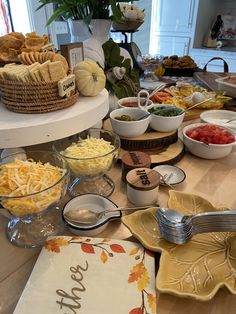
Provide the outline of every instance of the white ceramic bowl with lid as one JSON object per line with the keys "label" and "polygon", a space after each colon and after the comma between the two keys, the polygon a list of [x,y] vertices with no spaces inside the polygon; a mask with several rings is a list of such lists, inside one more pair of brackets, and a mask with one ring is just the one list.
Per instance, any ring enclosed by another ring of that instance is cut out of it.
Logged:
{"label": "white ceramic bowl with lid", "polygon": [[160,180],[160,176],[157,171],[147,168],[136,168],[130,171],[129,171],[126,177],[127,185],[127,197],[129,201],[137,206],[146,206],[156,204],[158,200],[158,193]]}

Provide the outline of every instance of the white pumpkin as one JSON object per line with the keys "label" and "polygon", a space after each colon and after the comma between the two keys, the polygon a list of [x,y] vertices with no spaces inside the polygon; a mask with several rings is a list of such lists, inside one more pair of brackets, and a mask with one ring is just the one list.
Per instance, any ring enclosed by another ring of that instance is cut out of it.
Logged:
{"label": "white pumpkin", "polygon": [[75,75],[76,86],[78,90],[82,95],[87,96],[95,96],[99,94],[105,87],[106,81],[106,77],[104,72],[94,61],[90,60],[85,60],[80,62],[74,67],[73,71]]}
{"label": "white pumpkin", "polygon": [[84,41],[83,40],[84,57],[85,61],[87,59],[92,60],[99,63],[104,70],[105,63],[105,59],[104,52],[102,46],[102,45],[97,39],[93,38],[90,38]]}

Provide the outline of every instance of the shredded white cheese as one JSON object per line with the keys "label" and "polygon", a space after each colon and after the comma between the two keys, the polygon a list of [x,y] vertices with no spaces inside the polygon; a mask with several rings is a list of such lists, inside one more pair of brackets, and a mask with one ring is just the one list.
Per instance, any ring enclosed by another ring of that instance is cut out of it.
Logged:
{"label": "shredded white cheese", "polygon": [[109,169],[112,164],[113,156],[114,146],[109,142],[103,139],[90,137],[91,138],[84,139],[72,144],[64,150],[61,154],[68,158],[67,159],[69,165],[74,174],[78,176],[93,176],[98,175],[104,172]]}
{"label": "shredded white cheese", "polygon": [[[16,160],[13,162],[6,164],[0,166],[0,196],[2,196],[2,206],[11,212],[16,215],[21,215],[33,213],[41,211],[47,208],[51,204],[59,200],[61,196],[62,188],[62,182],[43,192],[43,190],[52,186],[58,182],[63,176],[66,170],[53,166],[48,163],[43,164],[40,162],[35,162],[32,160]],[[29,195],[40,191],[41,193],[34,195]],[[3,196],[8,196],[4,200]]]}

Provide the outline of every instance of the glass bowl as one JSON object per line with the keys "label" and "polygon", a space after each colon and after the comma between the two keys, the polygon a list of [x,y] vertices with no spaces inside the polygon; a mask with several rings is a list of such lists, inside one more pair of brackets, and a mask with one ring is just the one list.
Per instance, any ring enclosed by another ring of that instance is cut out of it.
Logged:
{"label": "glass bowl", "polygon": [[16,153],[1,159],[0,162],[0,193],[1,211],[10,218],[7,227],[7,236],[10,242],[21,247],[35,247],[43,244],[48,236],[58,234],[64,230],[64,226],[61,218],[61,214],[57,206],[61,200],[65,195],[69,181],[69,170],[66,161],[56,153],[44,151],[32,151],[25,154],[26,155]]}
{"label": "glass bowl", "polygon": [[[68,188],[69,193],[74,197],[80,194],[91,193],[95,193],[107,197],[114,191],[114,183],[110,177],[106,174],[111,168],[113,164],[118,158],[120,146],[120,140],[119,136],[112,132],[101,129],[91,128],[70,137],[58,140],[53,143],[53,150],[57,152],[61,156],[66,159],[73,175],[74,176],[71,181]],[[103,151],[102,146],[106,148]]]}
{"label": "glass bowl", "polygon": [[146,55],[139,56],[138,62],[140,67],[144,72],[144,75],[143,80],[148,81],[158,81],[159,79],[155,72],[163,63],[163,60],[164,56],[160,55],[144,54]]}

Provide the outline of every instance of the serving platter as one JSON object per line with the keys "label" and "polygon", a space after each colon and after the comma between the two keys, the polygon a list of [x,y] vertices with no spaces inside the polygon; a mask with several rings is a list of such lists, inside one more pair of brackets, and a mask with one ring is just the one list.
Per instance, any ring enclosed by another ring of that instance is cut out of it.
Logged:
{"label": "serving platter", "polygon": [[[156,279],[156,287],[162,293],[167,293],[182,297],[189,297],[197,300],[204,301],[212,299],[220,288],[224,287],[228,289],[232,294],[236,294],[236,266],[235,262],[236,250],[235,244],[236,240],[235,233],[208,233],[195,235],[190,241],[183,245],[177,245],[169,242],[161,238],[157,221],[155,208],[150,208],[143,211],[138,211],[132,214],[122,217],[122,221],[135,237],[148,249],[161,253],[159,268]],[[168,206],[189,215],[206,211],[227,210],[227,208],[220,207],[215,207],[205,199],[199,196],[175,191],[171,190],[169,199]]]}

